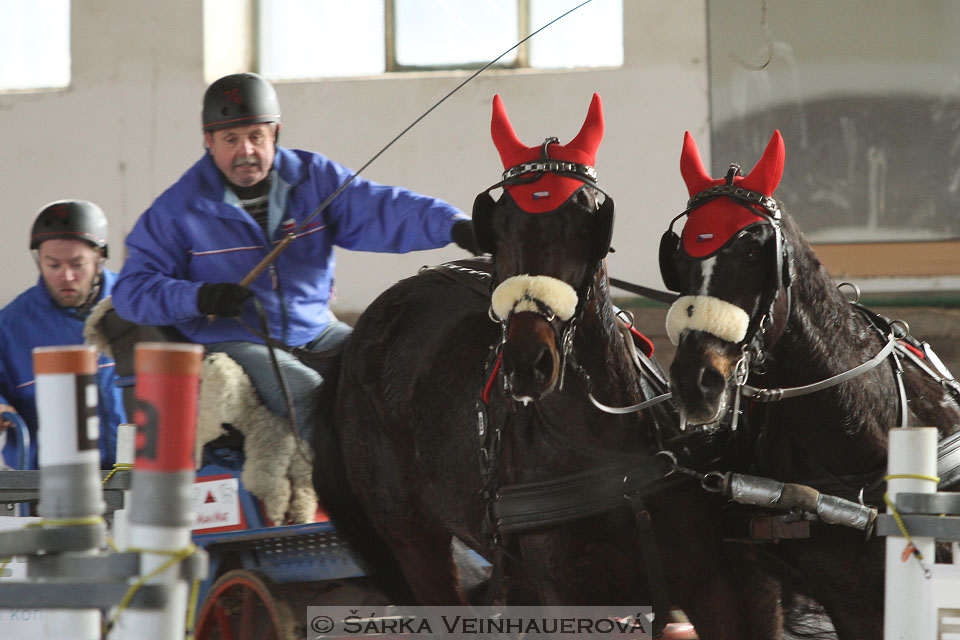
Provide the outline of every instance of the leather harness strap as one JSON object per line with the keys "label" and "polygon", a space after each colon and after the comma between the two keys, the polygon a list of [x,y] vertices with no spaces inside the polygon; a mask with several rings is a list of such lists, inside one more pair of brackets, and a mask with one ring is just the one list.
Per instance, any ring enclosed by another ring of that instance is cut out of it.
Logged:
{"label": "leather harness strap", "polygon": [[642,491],[668,475],[672,469],[672,465],[661,458],[647,457],[640,463],[609,465],[543,481],[501,486],[493,504],[494,525],[502,533],[512,533],[559,525],[615,509],[624,506],[625,496]]}
{"label": "leather harness strap", "polygon": [[425,266],[420,269],[420,273],[431,271],[446,277],[471,289],[486,298],[491,296],[491,284],[493,280],[493,266],[492,259],[488,256],[477,256],[477,257],[449,262],[431,266]]}

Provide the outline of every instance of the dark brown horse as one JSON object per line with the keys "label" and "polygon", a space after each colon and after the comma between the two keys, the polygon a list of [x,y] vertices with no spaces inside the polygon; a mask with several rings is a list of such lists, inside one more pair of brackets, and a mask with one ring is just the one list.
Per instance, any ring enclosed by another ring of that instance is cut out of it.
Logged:
{"label": "dark brown horse", "polygon": [[[614,313],[602,259],[609,250],[614,202],[596,187],[592,163],[603,129],[597,96],[580,134],[564,147],[551,138],[536,148],[520,144],[497,97],[494,102],[493,135],[506,167],[502,195],[496,201],[485,192],[477,198],[473,217],[480,246],[493,255],[493,290],[480,262],[431,268],[386,290],[361,316],[343,353],[338,379],[327,383],[328,422],[315,428],[315,485],[336,526],[368,561],[371,571],[403,577],[394,581],[394,592],[423,604],[451,605],[465,602],[449,549],[454,535],[491,560],[505,551],[509,571],[539,603],[554,605],[649,604],[655,599],[647,576],[661,554],[644,555],[645,539],[659,547],[666,571],[656,589],[686,611],[703,639],[779,638],[777,592],[768,581],[720,553],[717,496],[702,490],[697,482],[679,474],[660,480],[671,467],[655,456],[661,438],[677,428],[668,411],[660,408],[616,414],[601,412],[589,399],[614,407],[633,406],[663,390],[644,355],[635,353]],[[654,535],[642,535],[637,524],[653,523]]]}
{"label": "dark brown horse", "polygon": [[[704,170],[695,143],[687,133],[680,166],[691,196],[681,236],[668,232],[661,243],[661,267],[666,285],[682,295],[668,313],[668,332],[678,347],[671,371],[672,387],[687,425],[736,425],[740,451],[754,473],[782,481],[814,486],[822,492],[883,507],[883,479],[886,463],[888,430],[899,425],[936,426],[944,435],[958,428],[960,415],[952,376],[932,362],[923,345],[906,336],[904,328],[847,301],[781,204],[772,197],[783,170],[784,147],[777,131],[756,167],[745,177],[734,164],[725,179],[714,180]],[[842,640],[882,638],[884,593],[884,541],[875,537],[866,540],[862,531],[838,526],[813,524],[809,539],[784,540],[761,548],[764,563],[788,587],[822,603]]]}

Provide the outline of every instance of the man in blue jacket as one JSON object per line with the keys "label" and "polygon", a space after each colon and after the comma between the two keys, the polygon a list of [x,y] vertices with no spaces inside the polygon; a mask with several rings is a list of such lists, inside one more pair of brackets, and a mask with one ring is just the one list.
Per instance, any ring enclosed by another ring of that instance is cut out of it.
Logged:
{"label": "man in blue jacket", "polygon": [[[37,469],[37,414],[32,354],[32,349],[41,346],[83,344],[83,324],[90,310],[100,299],[110,295],[117,276],[102,265],[108,251],[107,219],[100,207],[91,202],[80,200],[64,200],[51,203],[41,210],[32,227],[29,246],[35,256],[40,272],[40,281],[0,311],[0,411],[18,413],[27,425],[30,435],[29,468]],[[98,375],[101,467],[110,468],[115,459],[117,425],[126,421],[120,389],[115,385],[114,361],[101,354]],[[7,438],[2,454],[6,465],[15,467],[16,452],[12,439]],[[5,420],[0,423],[0,430],[4,431],[11,425]]]}
{"label": "man in blue jacket", "polygon": [[[250,330],[261,326],[253,303],[244,304],[255,295],[266,316],[270,336],[290,346],[313,351],[329,350],[343,342],[352,329],[335,318],[329,307],[333,285],[335,245],[353,250],[399,253],[441,247],[453,241],[476,254],[471,220],[448,203],[401,188],[380,185],[358,176],[307,226],[301,225],[325,199],[352,176],[353,171],[319,154],[280,147],[277,143],[281,122],[279,101],[271,84],[255,73],[225,75],[210,86],[204,96],[202,118],[207,152],[147,209],[126,239],[128,254],[112,299],[117,312],[125,319],[142,324],[175,326],[190,340],[206,345],[207,351],[226,352],[244,368],[265,404],[278,415],[290,415],[264,340]],[[286,352],[277,351],[278,358],[290,388],[298,425],[305,438],[322,375]],[[292,243],[247,288],[237,284],[288,234],[296,234]]]}

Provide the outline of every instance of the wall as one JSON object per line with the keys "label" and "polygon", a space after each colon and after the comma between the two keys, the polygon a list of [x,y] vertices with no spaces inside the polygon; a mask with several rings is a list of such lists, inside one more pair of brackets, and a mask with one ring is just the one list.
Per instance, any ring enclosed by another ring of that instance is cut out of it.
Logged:
{"label": "wall", "polygon": [[[686,196],[677,166],[684,129],[692,130],[709,158],[705,15],[704,0],[661,2],[625,0],[625,65],[620,69],[558,73],[519,71],[487,71],[434,111],[363,173],[366,177],[441,197],[468,212],[477,193],[498,180],[502,168],[489,136],[490,104],[493,94],[500,93],[520,138],[530,146],[553,134],[565,143],[578,133],[593,91],[603,97],[608,130],[597,161],[600,183],[617,202],[617,218],[610,267],[616,276],[656,287],[661,285],[655,257],[659,237],[672,216],[683,208]],[[69,91],[0,95],[0,120],[7,152],[0,157],[5,196],[0,243],[7,275],[0,283],[0,303],[5,303],[36,280],[36,270],[25,250],[30,227],[37,210],[51,200],[68,197],[96,200],[107,212],[111,222],[111,267],[118,270],[122,262],[122,240],[145,207],[203,153],[198,109],[204,88],[202,57],[202,3],[197,0],[149,2],[74,0],[72,22],[73,84]],[[356,169],[444,94],[461,82],[467,74],[432,73],[277,85],[284,115],[283,145],[320,151]],[[359,311],[391,283],[414,273],[422,265],[462,257],[464,252],[455,247],[401,256],[338,251],[337,311]]]}

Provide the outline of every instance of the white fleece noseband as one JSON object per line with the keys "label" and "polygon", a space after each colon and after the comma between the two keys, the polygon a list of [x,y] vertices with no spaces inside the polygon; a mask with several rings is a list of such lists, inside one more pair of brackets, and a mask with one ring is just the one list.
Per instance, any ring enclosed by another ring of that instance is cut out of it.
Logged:
{"label": "white fleece noseband", "polygon": [[558,279],[546,276],[517,275],[504,280],[492,293],[492,310],[500,320],[506,320],[511,313],[526,311],[543,313],[542,304],[562,321],[567,321],[572,317],[576,309],[578,297],[573,287]]}
{"label": "white fleece noseband", "polygon": [[711,296],[697,295],[693,296],[682,296],[673,303],[666,317],[666,330],[669,338],[674,345],[678,345],[681,333],[685,330],[697,330],[706,332],[722,340],[737,343],[744,339],[749,323],[749,316],[746,311],[733,304]]}

